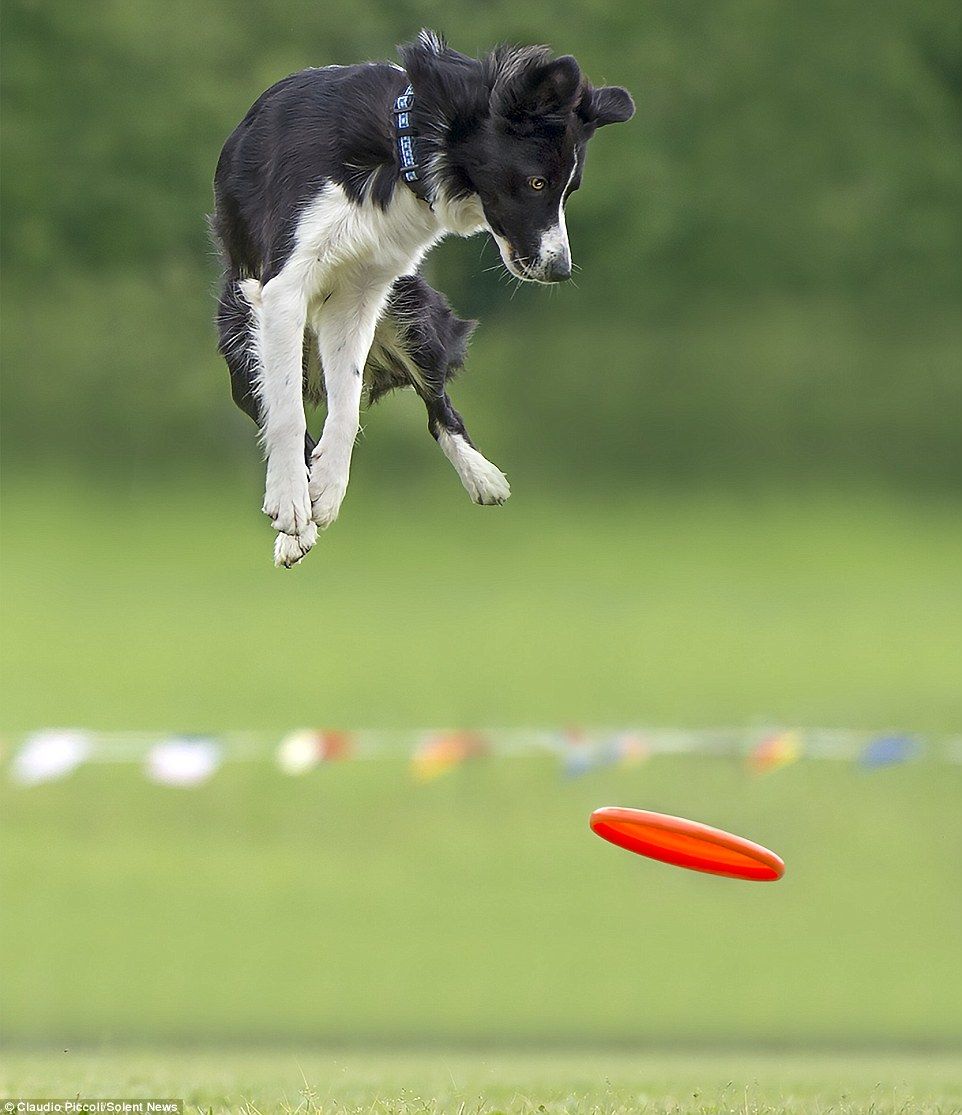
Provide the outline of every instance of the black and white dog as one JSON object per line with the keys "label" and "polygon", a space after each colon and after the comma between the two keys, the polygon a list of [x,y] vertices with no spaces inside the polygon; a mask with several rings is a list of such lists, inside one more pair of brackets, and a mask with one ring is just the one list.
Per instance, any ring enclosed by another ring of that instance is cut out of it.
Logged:
{"label": "black and white dog", "polygon": [[[455,316],[444,298],[415,274],[422,257],[442,236],[491,232],[507,269],[519,279],[550,283],[568,279],[572,269],[563,205],[581,181],[587,142],[599,126],[629,120],[635,108],[627,91],[618,87],[592,88],[571,55],[552,60],[546,47],[499,48],[480,61],[451,50],[436,34],[426,31],[399,51],[403,66],[377,63],[310,69],[290,76],[263,93],[228,139],[217,164],[212,226],[227,267],[218,312],[220,347],[230,370],[234,399],[260,426],[268,461],[264,507],[276,530],[275,564],[289,566],[301,559],[336,517],[346,491],[364,384],[372,400],[395,387],[412,385],[426,404],[429,429],[477,504],[500,504],[510,495],[506,478],[473,445],[446,392],[446,380],[461,365],[473,324]],[[316,445],[306,430],[304,398],[328,405],[322,436]]]}

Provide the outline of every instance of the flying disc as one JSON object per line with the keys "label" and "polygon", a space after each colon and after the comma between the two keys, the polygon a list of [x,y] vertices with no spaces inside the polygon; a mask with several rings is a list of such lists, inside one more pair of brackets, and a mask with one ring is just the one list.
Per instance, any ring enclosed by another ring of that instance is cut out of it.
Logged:
{"label": "flying disc", "polygon": [[747,839],[704,824],[673,816],[629,808],[605,807],[594,811],[590,818],[590,827],[597,835],[618,846],[659,861],[697,871],[735,878],[760,881],[775,881],[784,874],[784,863],[777,854]]}

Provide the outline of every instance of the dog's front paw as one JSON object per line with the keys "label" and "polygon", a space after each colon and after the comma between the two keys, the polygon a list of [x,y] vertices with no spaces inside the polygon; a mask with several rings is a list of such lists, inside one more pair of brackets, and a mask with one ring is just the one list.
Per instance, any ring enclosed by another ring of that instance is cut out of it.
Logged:
{"label": "dog's front paw", "polygon": [[288,535],[300,535],[311,523],[311,506],[306,468],[298,461],[287,467],[269,465],[264,502],[261,510],[270,517],[275,530]]}
{"label": "dog's front paw", "polygon": [[316,542],[317,529],[311,518],[311,507],[306,467],[299,460],[284,466],[269,462],[263,510],[270,517],[277,534],[274,547],[274,563],[278,566],[290,567],[300,561]]}
{"label": "dog's front paw", "polygon": [[315,458],[311,471],[309,487],[313,522],[321,529],[326,529],[336,520],[348,486],[348,471],[332,467],[326,455],[320,455]]}
{"label": "dog's front paw", "polygon": [[301,533],[296,535],[280,532],[276,536],[274,548],[274,566],[289,568],[298,563],[314,545],[317,539],[317,526],[310,521]]}

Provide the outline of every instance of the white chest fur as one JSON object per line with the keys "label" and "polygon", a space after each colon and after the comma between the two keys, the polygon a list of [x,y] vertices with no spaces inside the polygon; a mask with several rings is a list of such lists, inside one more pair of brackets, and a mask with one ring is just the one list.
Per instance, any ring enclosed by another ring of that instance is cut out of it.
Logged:
{"label": "white chest fur", "polygon": [[414,271],[427,251],[446,234],[470,235],[487,228],[480,202],[476,197],[455,201],[440,197],[432,208],[399,185],[387,207],[382,209],[369,202],[354,204],[339,186],[329,182],[304,210],[298,222],[293,251],[283,270],[289,277],[304,284],[311,295],[325,295],[330,287],[337,284],[337,274],[343,267],[353,280],[366,272],[372,282],[387,281]]}
{"label": "white chest fur", "polygon": [[435,213],[406,189],[397,189],[386,210],[369,203],[353,204],[338,185],[328,184],[305,209],[298,223],[293,252],[283,271],[294,271],[312,294],[325,295],[330,287],[337,284],[338,274],[342,270],[355,279],[366,272],[372,282],[389,281],[416,268],[424,254],[444,233]]}

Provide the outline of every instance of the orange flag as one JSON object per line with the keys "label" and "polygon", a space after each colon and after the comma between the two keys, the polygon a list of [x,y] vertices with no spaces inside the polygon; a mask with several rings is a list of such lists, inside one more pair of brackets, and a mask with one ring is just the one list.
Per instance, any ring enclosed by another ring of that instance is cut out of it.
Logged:
{"label": "orange flag", "polygon": [[785,731],[766,737],[754,748],[748,757],[748,766],[757,775],[768,773],[796,762],[802,755],[802,742],[799,733],[795,731]]}
{"label": "orange flag", "polygon": [[426,782],[434,780],[469,759],[487,753],[488,749],[487,743],[479,734],[463,731],[454,731],[429,735],[420,744],[412,757],[411,764],[412,775],[416,781]]}

